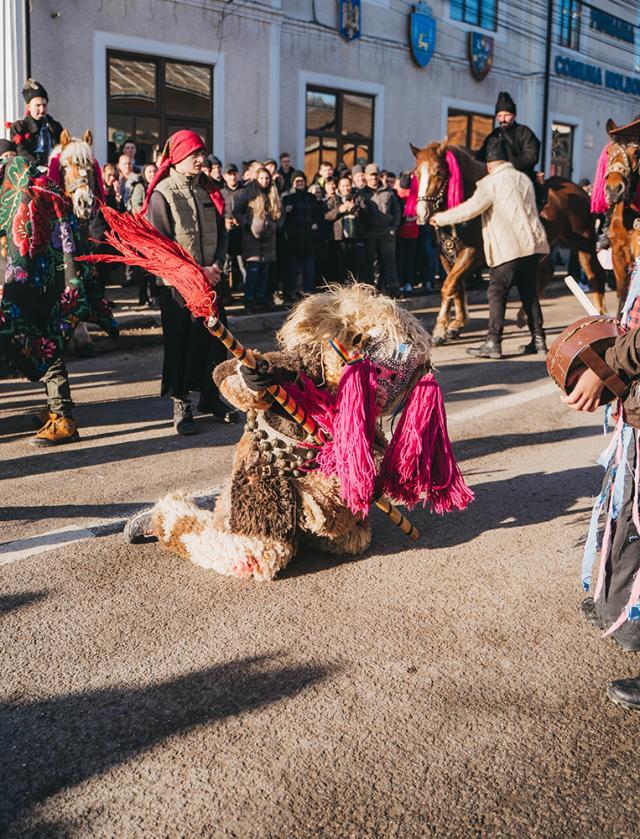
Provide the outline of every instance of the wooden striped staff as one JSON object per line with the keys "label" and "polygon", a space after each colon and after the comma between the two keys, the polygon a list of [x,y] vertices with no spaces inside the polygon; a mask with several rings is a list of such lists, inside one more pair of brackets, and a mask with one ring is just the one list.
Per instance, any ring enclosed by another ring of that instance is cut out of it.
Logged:
{"label": "wooden striped staff", "polygon": [[[119,262],[138,267],[163,278],[180,293],[193,317],[202,318],[209,331],[223,343],[235,358],[253,370],[256,366],[255,359],[228,330],[217,316],[215,306],[216,295],[202,267],[198,265],[190,254],[176,242],[161,234],[142,216],[119,212],[104,205],[100,208],[109,227],[104,238],[112,247],[113,253],[76,256],[77,261],[113,263]],[[275,384],[265,389],[301,427],[319,444],[326,443],[326,436],[318,425],[286,392],[281,386]],[[418,530],[386,498],[380,497],[374,502],[402,531],[415,541],[419,536]]]}
{"label": "wooden striped staff", "polygon": [[[283,408],[317,443],[322,444],[326,443],[326,436],[320,427],[291,397],[280,385],[274,384],[266,388],[266,392],[270,394]],[[253,356],[225,326],[213,312],[205,322],[209,331],[222,342],[232,355],[243,364],[251,369],[255,369],[256,363]],[[388,498],[382,496],[374,499],[375,506],[389,517],[390,521],[415,542],[419,539],[419,531],[406,516],[399,511]]]}

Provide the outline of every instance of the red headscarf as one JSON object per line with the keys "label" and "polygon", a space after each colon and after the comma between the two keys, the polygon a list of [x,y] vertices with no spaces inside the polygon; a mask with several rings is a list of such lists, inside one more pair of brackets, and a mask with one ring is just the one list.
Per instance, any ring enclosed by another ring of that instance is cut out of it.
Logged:
{"label": "red headscarf", "polygon": [[[158,183],[168,175],[170,167],[180,162],[192,154],[204,148],[204,144],[202,138],[194,132],[189,130],[180,130],[169,137],[166,143],[155,174],[148,188],[143,206],[139,212],[144,215],[146,213],[151,195]],[[205,187],[217,211],[222,215],[224,210],[224,200],[219,190],[212,185],[210,188]]]}

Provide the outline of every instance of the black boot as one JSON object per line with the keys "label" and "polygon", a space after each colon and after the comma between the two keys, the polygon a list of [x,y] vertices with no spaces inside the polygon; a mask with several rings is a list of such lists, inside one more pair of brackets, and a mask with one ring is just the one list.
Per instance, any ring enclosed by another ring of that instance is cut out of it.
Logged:
{"label": "black boot", "polygon": [[238,422],[238,412],[228,405],[218,396],[211,396],[208,398],[201,398],[197,407],[199,412],[205,414],[210,414],[215,421],[231,424]]}
{"label": "black boot", "polygon": [[465,351],[470,355],[481,358],[499,359],[502,358],[501,346],[501,342],[487,337],[484,342],[479,347],[469,348]]}
{"label": "black boot", "polygon": [[536,354],[539,352],[547,353],[548,351],[545,335],[543,334],[532,336],[531,340],[528,344],[520,345],[519,349],[519,353],[525,355],[531,355]]}
{"label": "black boot", "polygon": [[610,682],[607,687],[607,693],[612,702],[620,706],[629,710],[640,711],[640,678],[622,679]]}
{"label": "black boot", "polygon": [[174,399],[174,409],[173,422],[175,430],[180,434],[185,435],[193,435],[199,433],[193,417],[192,408],[191,403],[187,400]]}

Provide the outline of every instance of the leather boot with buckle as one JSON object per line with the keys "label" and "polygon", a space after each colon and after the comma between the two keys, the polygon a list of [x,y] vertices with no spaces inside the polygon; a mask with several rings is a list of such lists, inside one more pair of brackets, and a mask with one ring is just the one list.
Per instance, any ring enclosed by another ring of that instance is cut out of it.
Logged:
{"label": "leather boot with buckle", "polygon": [[185,435],[193,435],[198,433],[198,429],[195,423],[193,416],[191,402],[184,400],[174,399],[174,407],[173,422],[175,430],[180,434]]}
{"label": "leather boot with buckle", "polygon": [[538,334],[531,337],[531,340],[528,344],[520,345],[519,349],[519,353],[525,355],[531,355],[536,354],[539,352],[547,353],[548,351],[545,335],[543,334]]}
{"label": "leather boot with buckle", "polygon": [[34,437],[29,440],[30,445],[36,447],[47,447],[59,445],[72,442],[79,440],[79,435],[76,423],[73,418],[60,415],[50,412],[47,421]]}
{"label": "leather boot with buckle", "polygon": [[502,358],[501,346],[501,342],[495,340],[488,337],[479,347],[469,348],[465,351],[470,355],[481,358],[499,359]]}

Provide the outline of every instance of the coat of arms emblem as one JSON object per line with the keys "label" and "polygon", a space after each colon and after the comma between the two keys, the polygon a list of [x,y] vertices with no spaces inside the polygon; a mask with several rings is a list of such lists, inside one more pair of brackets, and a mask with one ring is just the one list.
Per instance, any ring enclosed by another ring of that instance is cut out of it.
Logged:
{"label": "coat of arms emblem", "polygon": [[493,63],[494,47],[494,41],[493,37],[477,32],[470,32],[468,38],[470,67],[472,74],[478,81],[482,81],[487,76],[491,69]]}
{"label": "coat of arms emblem", "polygon": [[361,0],[340,0],[339,5],[339,31],[341,36],[347,41],[351,41],[361,36]]}
{"label": "coat of arms emblem", "polygon": [[410,16],[410,43],[412,55],[419,66],[424,68],[429,63],[435,50],[436,34],[436,20],[431,9],[426,2],[418,2]]}

